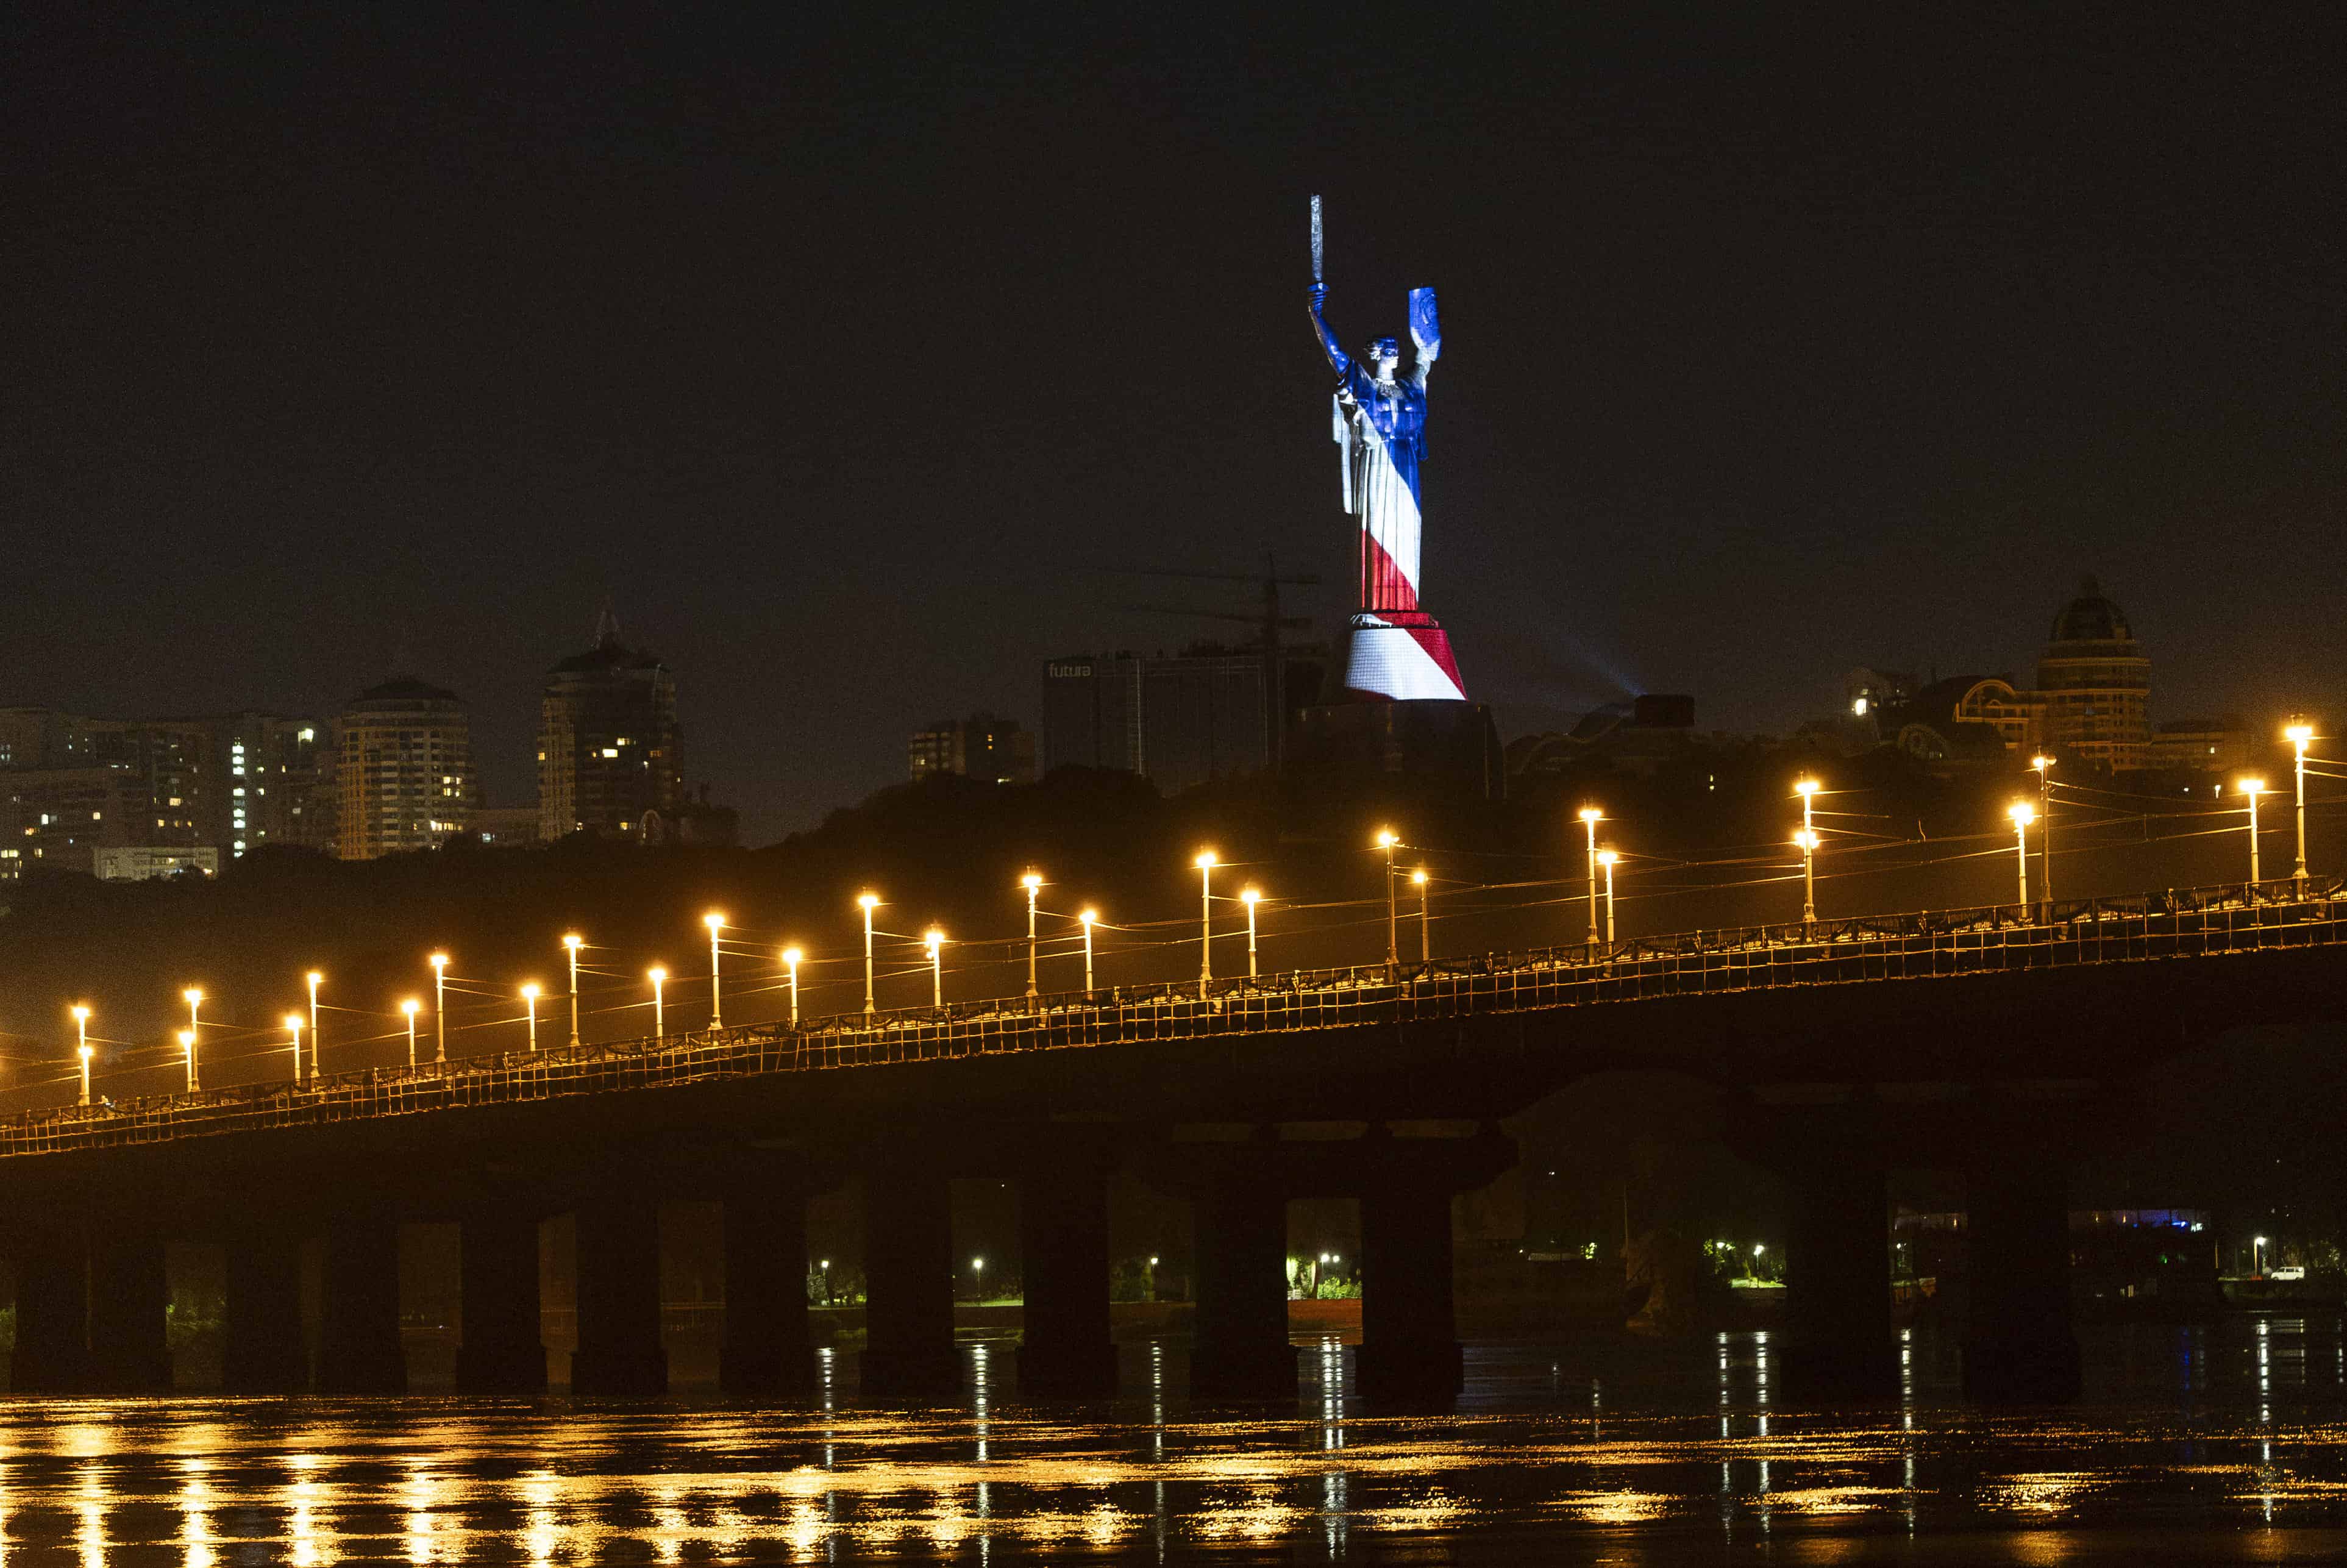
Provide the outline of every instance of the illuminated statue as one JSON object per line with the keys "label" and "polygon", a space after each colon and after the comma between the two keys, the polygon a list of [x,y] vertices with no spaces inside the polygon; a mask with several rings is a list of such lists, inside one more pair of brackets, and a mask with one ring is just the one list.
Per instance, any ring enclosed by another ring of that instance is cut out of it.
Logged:
{"label": "illuminated statue", "polygon": [[1409,372],[1399,374],[1399,345],[1391,336],[1372,339],[1358,360],[1347,356],[1322,317],[1327,289],[1319,280],[1318,204],[1314,199],[1315,280],[1308,292],[1314,332],[1337,379],[1334,395],[1334,437],[1343,449],[1344,507],[1360,520],[1359,613],[1355,615],[1345,685],[1355,695],[1392,700],[1464,699],[1464,693],[1446,633],[1419,605],[1421,522],[1419,475],[1425,449],[1426,384],[1440,344],[1434,292],[1427,287],[1409,292],[1409,323],[1417,352]]}

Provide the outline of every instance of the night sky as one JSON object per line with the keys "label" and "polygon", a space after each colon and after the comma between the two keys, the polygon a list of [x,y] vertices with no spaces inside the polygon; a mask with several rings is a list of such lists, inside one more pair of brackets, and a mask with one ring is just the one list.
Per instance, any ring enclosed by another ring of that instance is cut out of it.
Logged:
{"label": "night sky", "polygon": [[602,601],[680,672],[689,764],[764,841],[902,776],[907,731],[984,706],[1035,722],[1043,657],[1245,629],[1128,611],[1146,600],[1244,609],[1246,589],[1122,577],[1135,568],[1317,570],[1332,581],[1307,607],[1336,629],[1352,575],[1326,388],[1304,317],[1306,196],[1327,196],[1332,323],[1348,343],[1402,329],[1409,285],[1440,289],[1447,349],[1432,386],[1425,592],[1504,733],[1557,724],[1631,689],[1692,691],[1704,727],[1784,728],[1832,704],[1851,665],[2025,673],[2058,601],[2089,570],[2130,612],[2154,659],[2155,716],[2347,710],[2339,593],[2347,559],[2339,24],[2334,7],[2073,8],[2059,23],[1956,10],[1942,31],[1902,30],[1881,10],[1784,26],[1752,13],[1676,20],[1551,5],[1383,21],[1357,6],[1266,16],[1186,7],[661,10],[189,7],[128,23],[104,8],[26,7],[2,26],[8,285],[0,292],[0,701],[117,715],[259,708],[324,712],[406,661],[471,700],[487,804],[528,804],[538,682],[585,641]]}

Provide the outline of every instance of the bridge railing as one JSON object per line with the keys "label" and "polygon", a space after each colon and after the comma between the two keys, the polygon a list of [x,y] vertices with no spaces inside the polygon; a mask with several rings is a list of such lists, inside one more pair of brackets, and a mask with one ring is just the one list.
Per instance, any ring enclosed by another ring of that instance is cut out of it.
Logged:
{"label": "bridge railing", "polygon": [[1115,988],[821,1018],[794,1028],[771,1024],[329,1074],[308,1079],[29,1112],[0,1122],[0,1157],[53,1153],[296,1125],[313,1125],[733,1078],[1017,1052],[1248,1036],[1792,986],[1905,979],[2347,944],[2347,904],[2340,879],[2281,880],[2026,907],[2007,906],[1717,929],[1409,963],[1285,971],[1262,977]]}

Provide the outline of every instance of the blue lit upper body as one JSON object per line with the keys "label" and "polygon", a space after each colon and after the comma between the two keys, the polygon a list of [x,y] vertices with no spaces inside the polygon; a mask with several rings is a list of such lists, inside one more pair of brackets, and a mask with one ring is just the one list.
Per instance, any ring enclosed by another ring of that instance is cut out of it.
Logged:
{"label": "blue lit upper body", "polygon": [[[1414,496],[1419,491],[1419,467],[1424,453],[1427,379],[1440,347],[1439,340],[1419,339],[1417,356],[1406,371],[1396,365],[1389,379],[1379,380],[1375,366],[1346,354],[1322,316],[1325,288],[1316,283],[1309,292],[1309,308],[1315,333],[1337,380],[1336,396],[1341,411],[1366,423],[1384,446]],[[1398,360],[1398,347],[1391,339],[1379,339],[1370,345],[1372,352],[1381,348]]]}

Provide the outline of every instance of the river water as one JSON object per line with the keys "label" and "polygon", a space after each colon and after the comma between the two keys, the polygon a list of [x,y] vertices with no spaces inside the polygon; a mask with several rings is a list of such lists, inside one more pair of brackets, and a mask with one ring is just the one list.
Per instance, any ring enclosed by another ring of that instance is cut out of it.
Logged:
{"label": "river water", "polygon": [[1708,1563],[2278,1562],[2347,1559],[2347,1325],[2331,1316],[2090,1331],[2088,1401],[2068,1410],[1987,1414],[1956,1399],[1952,1348],[1921,1330],[1905,1342],[1907,1385],[1896,1403],[1862,1412],[1809,1409],[1778,1397],[1766,1333],[1671,1343],[1469,1348],[1469,1390],[1450,1415],[1379,1414],[1350,1398],[1350,1352],[1334,1339],[1304,1348],[1296,1400],[1242,1408],[1195,1408],[1176,1396],[1187,1370],[1172,1345],[1125,1347],[1125,1397],[1112,1406],[1029,1405],[1017,1399],[1008,1345],[966,1345],[969,1384],[958,1405],[926,1410],[868,1408],[854,1399],[852,1358],[825,1363],[835,1386],[817,1402],[768,1409],[682,1398],[655,1403],[166,1399],[0,1401],[0,1562],[105,1563],[1024,1562],[1040,1559],[1240,1563]]}

